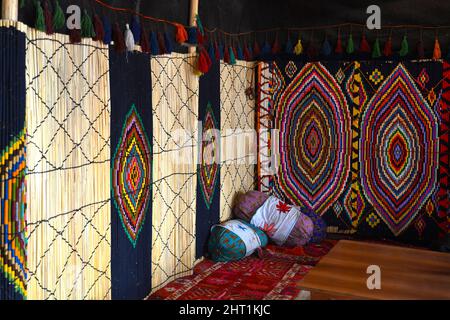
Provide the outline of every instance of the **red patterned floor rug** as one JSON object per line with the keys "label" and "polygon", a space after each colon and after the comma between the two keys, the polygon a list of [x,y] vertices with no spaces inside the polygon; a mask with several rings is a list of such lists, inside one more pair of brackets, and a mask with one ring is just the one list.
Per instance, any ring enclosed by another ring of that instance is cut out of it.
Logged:
{"label": "red patterned floor rug", "polygon": [[239,261],[224,263],[216,263],[206,259],[198,264],[194,269],[193,275],[176,279],[152,294],[148,299],[157,300],[163,299],[168,300],[275,300],[293,300],[299,295],[300,291],[297,284],[316,263],[335,245],[336,241],[327,240],[318,245],[310,245],[303,248],[297,248],[289,249],[270,245],[264,250],[261,259],[256,254]]}

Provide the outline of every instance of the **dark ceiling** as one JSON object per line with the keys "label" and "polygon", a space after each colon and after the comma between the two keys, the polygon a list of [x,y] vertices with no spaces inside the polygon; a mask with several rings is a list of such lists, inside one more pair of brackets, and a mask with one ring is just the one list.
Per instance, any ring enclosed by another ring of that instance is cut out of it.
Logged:
{"label": "dark ceiling", "polygon": [[[211,29],[216,27],[233,33],[272,28],[307,27],[340,24],[348,22],[357,23],[365,23],[367,16],[365,12],[368,5],[377,3],[381,8],[382,24],[385,28],[380,32],[366,32],[370,41],[378,34],[381,39],[385,39],[391,30],[387,25],[422,25],[429,26],[450,25],[450,1],[442,0],[387,0],[383,1],[349,0],[336,0],[332,1],[318,0],[311,1],[289,0],[199,0],[199,13],[205,27]],[[166,0],[162,1],[148,0],[141,0],[139,9],[141,13],[164,19],[176,21],[187,24],[189,15],[189,0]],[[78,4],[92,12],[110,15],[112,20],[120,21],[124,23],[130,19],[129,15],[104,9],[93,0],[58,0],[64,9],[69,4]],[[419,28],[392,29],[395,48],[399,46],[401,39],[406,32],[412,48],[416,45],[420,33]],[[306,31],[302,31],[302,37],[307,40],[314,39],[319,42],[323,40],[325,33],[333,40],[337,33],[337,28],[331,28],[326,30]],[[34,17],[33,0],[25,0],[27,6],[20,11],[20,19],[28,24],[33,24]],[[425,45],[426,52],[431,52],[436,30],[425,30],[421,32]],[[108,4],[118,7],[135,8],[137,0],[103,0]],[[437,34],[445,53],[449,38],[449,29],[439,29]],[[351,31],[357,40],[364,29],[360,27],[352,27]],[[257,39],[273,39],[275,33],[261,33]],[[350,28],[342,28],[343,38],[350,32]],[[148,28],[163,28],[149,22]],[[279,32],[280,39],[286,37],[286,33]]]}

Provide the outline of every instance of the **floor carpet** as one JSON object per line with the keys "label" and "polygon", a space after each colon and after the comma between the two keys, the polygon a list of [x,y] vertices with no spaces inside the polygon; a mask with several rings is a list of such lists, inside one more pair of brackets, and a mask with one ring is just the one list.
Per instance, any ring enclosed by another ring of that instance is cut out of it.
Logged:
{"label": "floor carpet", "polygon": [[271,245],[265,248],[261,257],[254,255],[239,261],[224,263],[215,263],[206,259],[201,262],[194,268],[193,275],[180,278],[173,281],[150,295],[148,299],[155,300],[262,300],[291,300],[296,298],[300,292],[297,284],[306,274],[334,245],[337,241],[327,240],[318,245],[312,245],[290,249]]}

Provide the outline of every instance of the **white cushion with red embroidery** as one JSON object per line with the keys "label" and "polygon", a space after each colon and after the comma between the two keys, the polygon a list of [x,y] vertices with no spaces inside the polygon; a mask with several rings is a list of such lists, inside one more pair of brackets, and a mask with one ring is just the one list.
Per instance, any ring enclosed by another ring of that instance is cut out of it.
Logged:
{"label": "white cushion with red embroidery", "polygon": [[278,245],[283,245],[293,228],[301,214],[302,214],[298,208],[287,204],[272,195],[264,203],[255,213],[250,222],[252,224],[266,232],[269,237]]}

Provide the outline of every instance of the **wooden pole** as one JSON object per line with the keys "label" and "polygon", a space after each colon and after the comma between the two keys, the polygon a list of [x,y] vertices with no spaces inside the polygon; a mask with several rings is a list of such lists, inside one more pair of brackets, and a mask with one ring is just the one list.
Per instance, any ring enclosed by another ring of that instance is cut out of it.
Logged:
{"label": "wooden pole", "polygon": [[2,3],[2,9],[1,18],[5,20],[16,21],[18,20],[19,0],[3,0]]}
{"label": "wooden pole", "polygon": [[[196,24],[196,16],[198,13],[199,0],[191,0],[190,5],[190,12],[189,25],[191,26],[195,26]],[[195,47],[189,47],[187,51],[191,54],[195,53],[196,49]]]}

